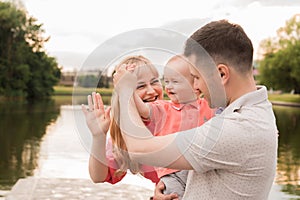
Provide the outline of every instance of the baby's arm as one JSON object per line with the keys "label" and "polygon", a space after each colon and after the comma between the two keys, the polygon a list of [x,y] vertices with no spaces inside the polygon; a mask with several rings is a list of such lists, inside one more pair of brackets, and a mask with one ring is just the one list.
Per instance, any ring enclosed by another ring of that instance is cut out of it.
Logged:
{"label": "baby's arm", "polygon": [[136,106],[137,109],[140,116],[144,119],[148,119],[150,115],[150,109],[148,105],[142,101],[142,100],[135,92],[134,95],[134,99]]}

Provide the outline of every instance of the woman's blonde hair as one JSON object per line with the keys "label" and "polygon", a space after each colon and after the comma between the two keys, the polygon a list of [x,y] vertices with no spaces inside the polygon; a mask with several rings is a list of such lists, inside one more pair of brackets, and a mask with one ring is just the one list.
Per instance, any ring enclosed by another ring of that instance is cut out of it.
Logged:
{"label": "woman's blonde hair", "polygon": [[[127,147],[122,135],[119,125],[119,106],[118,101],[114,100],[116,101],[112,101],[112,108],[113,114],[110,127],[110,133],[112,141],[113,147],[113,154],[119,168],[115,173],[116,176],[121,176],[129,169],[133,174],[142,173],[140,169],[140,164],[136,162],[131,160],[127,151]],[[139,72],[139,67],[144,66],[148,67],[152,71],[155,76],[159,77],[159,74],[157,70],[150,60],[140,55],[136,56],[131,56],[127,57],[120,62],[116,67],[115,70],[117,70],[124,64],[128,65],[133,64],[137,65],[133,72],[138,74]]]}

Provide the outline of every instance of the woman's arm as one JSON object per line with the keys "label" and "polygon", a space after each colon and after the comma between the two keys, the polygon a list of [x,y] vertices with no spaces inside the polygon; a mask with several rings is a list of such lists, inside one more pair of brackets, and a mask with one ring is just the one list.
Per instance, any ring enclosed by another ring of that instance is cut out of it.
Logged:
{"label": "woman's arm", "polygon": [[82,110],[85,116],[86,122],[88,127],[92,134],[92,146],[90,151],[89,166],[89,171],[92,181],[96,183],[100,182],[104,182],[107,176],[108,171],[106,153],[106,134],[109,128],[110,120],[110,108],[105,110],[100,94],[92,93],[92,96],[88,94],[88,109],[82,104]]}
{"label": "woman's arm", "polygon": [[104,182],[108,174],[108,166],[105,153],[106,151],[105,147],[106,145],[105,138],[93,138],[92,140],[92,144],[91,151],[89,159],[89,173],[91,178],[94,183],[97,183]]}

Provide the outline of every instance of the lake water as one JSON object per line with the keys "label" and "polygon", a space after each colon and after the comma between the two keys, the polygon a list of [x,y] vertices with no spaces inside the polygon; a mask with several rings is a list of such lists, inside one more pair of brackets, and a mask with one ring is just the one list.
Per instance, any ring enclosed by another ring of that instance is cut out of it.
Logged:
{"label": "lake water", "polygon": [[[84,118],[79,106],[72,106],[72,102],[71,97],[53,97],[52,100],[33,103],[19,102],[12,101],[8,102],[0,102],[0,197],[15,184],[18,179],[30,176],[56,178],[78,178],[89,179],[88,170],[88,161],[89,155],[87,151],[90,142],[89,133],[86,129]],[[288,199],[300,199],[300,108],[274,106],[275,116],[276,114],[278,128],[280,132],[278,157],[277,174],[269,199],[271,200]],[[153,189],[154,185],[150,181],[138,176],[128,174],[120,184],[124,183],[142,186]],[[77,98],[78,104],[85,102],[85,98]]]}

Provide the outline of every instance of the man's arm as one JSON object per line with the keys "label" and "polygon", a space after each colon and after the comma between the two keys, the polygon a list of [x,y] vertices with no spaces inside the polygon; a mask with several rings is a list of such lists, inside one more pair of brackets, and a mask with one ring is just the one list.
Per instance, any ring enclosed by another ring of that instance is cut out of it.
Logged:
{"label": "man's arm", "polygon": [[[134,98],[136,105],[138,111],[141,117],[145,119],[149,117],[150,115],[150,109],[147,105],[147,104],[143,102],[141,98],[135,93],[134,94]],[[124,64],[119,68],[118,69],[116,73],[116,75],[118,71],[121,71],[125,69],[127,71],[132,73],[135,69],[136,68],[136,64],[134,63],[132,64]],[[114,84],[118,81],[117,78],[114,77]]]}
{"label": "man's arm", "polygon": [[116,90],[118,92],[120,109],[120,125],[123,137],[125,141],[130,155],[132,159],[136,160],[141,163],[154,166],[158,166],[171,168],[178,169],[192,169],[191,166],[180,152],[175,141],[176,134],[171,134],[164,136],[154,137],[151,133],[145,126],[141,119],[136,106],[133,96],[136,85],[136,77],[133,75],[125,71],[120,71],[122,77],[117,85]]}

